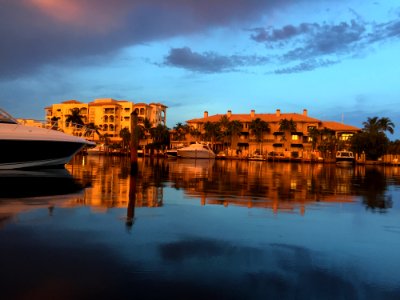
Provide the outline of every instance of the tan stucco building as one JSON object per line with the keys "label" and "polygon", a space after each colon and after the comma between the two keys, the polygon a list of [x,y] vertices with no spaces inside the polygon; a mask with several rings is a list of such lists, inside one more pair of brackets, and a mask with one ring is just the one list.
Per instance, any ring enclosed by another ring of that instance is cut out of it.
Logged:
{"label": "tan stucco building", "polygon": [[[205,133],[204,125],[208,122],[215,123],[220,121],[222,117],[226,116],[231,121],[240,121],[243,126],[239,134],[235,149],[230,149],[235,151],[237,150],[248,155],[258,152],[267,153],[275,153],[284,154],[284,156],[290,156],[294,153],[301,154],[308,152],[314,151],[313,142],[310,132],[313,128],[320,131],[327,130],[331,132],[337,140],[345,144],[350,137],[361,130],[357,127],[337,122],[329,121],[323,121],[308,115],[307,108],[300,113],[284,113],[279,108],[273,113],[256,113],[254,109],[247,114],[235,114],[228,110],[226,114],[220,114],[210,115],[205,111],[202,118],[193,119],[186,121],[189,127],[198,131],[203,134]],[[252,121],[258,119],[268,123],[269,129],[262,134],[261,141],[257,141],[255,137],[250,130]],[[283,119],[291,120],[295,123],[296,131],[284,132],[280,130],[280,124]],[[217,142],[214,148],[217,151],[224,147]],[[319,142],[323,141],[325,137],[321,134]],[[197,137],[189,137],[190,140],[195,140]]]}
{"label": "tan stucco building", "polygon": [[[124,128],[131,130],[131,113],[136,110],[138,117],[138,124],[143,125],[145,119],[148,119],[153,127],[160,125],[166,126],[166,114],[167,106],[160,103],[135,103],[125,100],[117,100],[110,98],[100,98],[88,103],[84,103],[76,100],[68,100],[45,108],[46,114],[46,120],[49,124],[56,121],[59,129],[72,134],[79,135],[85,133],[66,121],[71,114],[71,110],[78,109],[85,125],[94,124],[102,135],[107,134],[108,138],[113,142],[117,142],[121,140],[119,133]],[[100,137],[95,135],[92,138],[97,139]]]}

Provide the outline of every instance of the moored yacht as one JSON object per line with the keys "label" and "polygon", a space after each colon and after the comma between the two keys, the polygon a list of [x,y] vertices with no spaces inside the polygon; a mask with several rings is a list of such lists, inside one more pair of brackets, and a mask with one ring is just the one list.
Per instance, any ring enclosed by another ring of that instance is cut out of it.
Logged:
{"label": "moored yacht", "polygon": [[63,167],[71,160],[73,156],[86,146],[90,147],[95,145],[94,143],[82,138],[71,135],[56,130],[24,125],[21,124],[4,110],[0,109],[0,169],[9,169],[55,167]]}
{"label": "moored yacht", "polygon": [[336,163],[339,164],[348,164],[350,165],[355,163],[355,159],[354,155],[352,151],[345,150],[341,150],[336,152]]}
{"label": "moored yacht", "polygon": [[196,143],[191,144],[188,146],[177,149],[177,157],[184,158],[193,158],[198,159],[196,158],[212,159],[216,156],[208,144],[204,143],[200,143],[196,142]]}

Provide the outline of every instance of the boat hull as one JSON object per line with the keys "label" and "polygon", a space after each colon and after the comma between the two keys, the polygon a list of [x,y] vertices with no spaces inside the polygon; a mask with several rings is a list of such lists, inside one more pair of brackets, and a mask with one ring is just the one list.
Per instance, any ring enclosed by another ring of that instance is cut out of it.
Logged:
{"label": "boat hull", "polygon": [[355,163],[355,160],[354,159],[346,158],[348,159],[344,158],[336,158],[336,164],[343,165],[351,165]]}
{"label": "boat hull", "polygon": [[50,167],[62,167],[71,160],[73,156],[83,148],[86,144],[79,142],[56,141],[18,140],[0,140],[0,147],[1,151],[0,160],[0,170],[9,169],[31,168]]}
{"label": "boat hull", "polygon": [[210,159],[215,158],[215,154],[207,151],[197,150],[179,150],[178,148],[177,156],[183,158],[206,159]]}
{"label": "boat hull", "polygon": [[61,132],[57,130],[53,130],[41,127],[29,126],[20,124],[7,115],[4,111],[0,110],[0,170],[46,168],[62,167],[71,160],[73,156],[86,146],[93,146],[96,144],[83,138]]}

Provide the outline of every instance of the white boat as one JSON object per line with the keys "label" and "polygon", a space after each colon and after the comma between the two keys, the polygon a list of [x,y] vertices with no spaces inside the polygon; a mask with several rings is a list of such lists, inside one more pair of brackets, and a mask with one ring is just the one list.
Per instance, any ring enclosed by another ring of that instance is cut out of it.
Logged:
{"label": "white boat", "polygon": [[355,163],[355,159],[354,155],[352,151],[345,150],[341,150],[336,152],[336,163],[339,164],[348,164],[350,165]]}
{"label": "white boat", "polygon": [[21,124],[4,110],[0,109],[0,169],[42,168],[55,167],[63,167],[71,160],[73,156],[86,146],[94,146],[94,143],[82,138],[67,134],[56,130],[24,125]]}
{"label": "white boat", "polygon": [[215,158],[215,154],[210,147],[209,144],[196,142],[196,143],[191,144],[188,146],[177,149],[177,156],[181,158],[185,158],[206,159],[211,159]]}
{"label": "white boat", "polygon": [[87,153],[91,155],[96,155],[105,154],[105,145],[103,144],[96,144],[95,146],[87,149]]}

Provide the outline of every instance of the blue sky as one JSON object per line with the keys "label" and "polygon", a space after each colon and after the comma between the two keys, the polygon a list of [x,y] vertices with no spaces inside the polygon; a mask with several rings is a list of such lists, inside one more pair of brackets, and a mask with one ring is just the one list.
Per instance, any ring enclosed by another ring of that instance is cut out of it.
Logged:
{"label": "blue sky", "polygon": [[399,1],[261,0],[112,0],[0,0],[0,106],[16,117],[44,119],[44,108],[49,105],[72,99],[89,102],[97,98],[111,98],[136,102],[160,102],[168,106],[166,123],[171,129],[177,123],[202,116],[205,110],[209,115],[226,113],[228,109],[235,113],[248,113],[253,109],[258,113],[270,113],[279,108],[283,112],[299,112],[306,108],[310,116],[325,120],[344,122],[361,128],[368,117],[389,117],[396,126],[394,135],[387,134],[392,139],[400,138],[400,69],[399,65],[400,41],[400,5]]}

